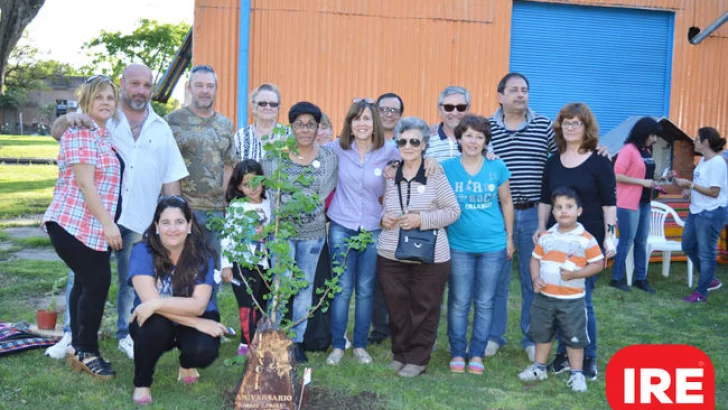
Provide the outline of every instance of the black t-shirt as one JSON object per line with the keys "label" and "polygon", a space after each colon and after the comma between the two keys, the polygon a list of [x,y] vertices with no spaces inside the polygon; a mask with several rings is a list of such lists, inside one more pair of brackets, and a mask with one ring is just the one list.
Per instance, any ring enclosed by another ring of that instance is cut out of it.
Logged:
{"label": "black t-shirt", "polygon": [[[559,153],[552,155],[548,160],[544,169],[540,202],[551,205],[551,196],[552,190],[560,186],[568,186],[575,190],[581,199],[582,213],[578,220],[590,234],[594,236],[601,247],[605,236],[604,216],[602,206],[616,206],[616,179],[613,167],[608,158],[593,153],[582,164],[573,168],[565,168],[561,162]],[[555,224],[555,220],[551,214],[547,228]]]}
{"label": "black t-shirt", "polygon": [[[654,179],[656,165],[650,150],[646,148],[643,148],[639,150],[644,163],[646,169],[644,179]],[[650,203],[652,199],[652,188],[648,188],[644,187],[642,191],[640,202],[642,204],[646,203]]]}

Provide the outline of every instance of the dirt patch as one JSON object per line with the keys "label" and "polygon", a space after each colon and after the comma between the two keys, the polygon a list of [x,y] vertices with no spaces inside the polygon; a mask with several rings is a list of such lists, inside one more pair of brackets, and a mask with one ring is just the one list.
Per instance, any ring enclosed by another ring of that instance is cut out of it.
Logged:
{"label": "dirt patch", "polygon": [[[384,410],[378,395],[372,392],[362,392],[353,396],[344,392],[332,391],[327,389],[315,387],[316,388],[306,388],[302,408],[302,410],[334,409],[341,410]],[[233,409],[237,388],[233,388],[224,392],[224,408],[229,409]]]}

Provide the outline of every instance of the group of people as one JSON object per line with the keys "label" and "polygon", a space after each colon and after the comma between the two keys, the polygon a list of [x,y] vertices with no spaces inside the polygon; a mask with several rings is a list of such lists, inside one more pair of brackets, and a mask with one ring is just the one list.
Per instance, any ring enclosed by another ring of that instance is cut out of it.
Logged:
{"label": "group of people", "polygon": [[[314,294],[312,283],[324,248],[328,246],[331,264],[340,263],[347,239],[367,230],[375,241],[347,256],[330,309],[332,348],[326,364],[338,365],[345,356],[350,302],[354,295],[353,356],[362,365],[373,362],[366,346],[392,337],[392,370],[403,377],[419,376],[429,365],[447,286],[447,324],[451,372],[483,374],[485,357],[494,356],[506,342],[507,306],[513,257],[518,252],[521,293],[521,345],[531,363],[519,376],[523,381],[542,380],[549,373],[570,371],[569,386],[576,391],[586,391],[586,379],[597,378],[597,333],[592,296],[596,274],[604,268],[604,259],[620,254],[631,244],[615,240],[616,222],[625,207],[619,230],[638,247],[643,194],[621,184],[651,187],[654,167],[620,163],[640,159],[648,165],[649,143],[662,131],[648,127],[646,137],[635,129],[626,142],[635,146],[614,165],[598,148],[598,126],[592,111],[583,103],[566,104],[553,123],[528,107],[529,82],[521,73],[509,73],[497,85],[499,108],[490,118],[470,114],[470,92],[460,86],[445,87],[436,103],[441,122],[430,127],[418,117],[402,117],[405,102],[395,93],[353,100],[337,138],[331,120],[312,102],[298,102],[288,110],[288,126],[279,123],[281,95],[275,84],[261,84],[249,94],[253,123],[235,132],[231,121],[213,109],[218,79],[212,66],[193,66],[186,86],[191,103],[161,119],[151,108],[152,73],[146,66],[134,64],[124,69],[119,88],[105,75],[90,77],[80,89],[81,113],[68,114],[56,120],[51,133],[60,140],[58,184],[42,224],[58,253],[72,271],[66,318],[70,320],[62,340],[46,352],[100,379],[114,378],[115,372],[99,351],[97,336],[110,283],[110,254],[115,250],[119,281],[118,310],[119,346],[135,363],[133,401],[150,404],[152,378],[157,360],[174,346],[180,350],[179,381],[193,384],[217,356],[221,336],[230,331],[220,323],[214,272],[231,285],[239,306],[241,353],[246,355],[258,322],[266,289],[259,284],[250,290],[235,277],[256,278],[254,270],[271,268],[260,233],[292,195],[273,202],[258,178],[285,166],[287,178],[307,196],[321,198],[320,205],[292,220],[297,232],[289,241],[290,255],[309,284],[294,296],[291,307],[296,361],[307,361],[303,341]],[[715,278],[715,238],[707,225],[728,220],[725,163],[713,159],[726,143],[714,129],[703,128],[696,139],[696,150],[704,155],[692,181],[675,178],[676,184],[694,191],[683,246],[702,275],[693,301],[701,301]],[[433,250],[424,262],[416,262],[401,249],[401,242],[422,234],[432,235]],[[217,218],[228,224],[251,211],[257,214],[255,229],[224,236],[207,221]],[[265,154],[265,140],[293,136],[296,149],[282,159]],[[245,262],[230,257],[242,238],[248,250]],[[553,361],[547,364],[550,342],[559,335],[559,348]],[[474,308],[471,337],[467,339],[470,305]],[[638,271],[639,288],[650,290],[646,278]]]}

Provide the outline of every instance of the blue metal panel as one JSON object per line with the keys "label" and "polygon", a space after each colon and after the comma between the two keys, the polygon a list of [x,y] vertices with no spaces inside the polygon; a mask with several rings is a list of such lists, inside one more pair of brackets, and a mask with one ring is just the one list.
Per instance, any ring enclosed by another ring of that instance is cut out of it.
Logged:
{"label": "blue metal panel", "polygon": [[553,118],[564,105],[570,102],[585,102],[593,109],[600,126],[600,134],[604,135],[631,115],[669,116],[669,107],[674,16],[673,12],[636,9],[596,7],[517,1],[513,5],[510,69],[525,74],[530,83],[529,105],[538,112]]}
{"label": "blue metal panel", "polygon": [[251,0],[240,0],[240,7],[239,42],[239,51],[237,87],[238,90],[237,95],[238,99],[237,110],[237,127],[242,128],[247,125],[248,111],[248,92],[249,70],[250,28]]}

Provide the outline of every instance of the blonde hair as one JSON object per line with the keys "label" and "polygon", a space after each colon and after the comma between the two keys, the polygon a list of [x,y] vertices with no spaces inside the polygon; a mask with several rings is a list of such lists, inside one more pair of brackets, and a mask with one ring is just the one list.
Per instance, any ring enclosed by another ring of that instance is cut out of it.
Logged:
{"label": "blonde hair", "polygon": [[90,113],[94,99],[99,92],[107,85],[111,86],[114,95],[115,107],[113,117],[118,120],[119,90],[110,77],[103,75],[97,75],[91,77],[83,84],[78,88],[77,93],[79,100],[79,105],[84,113]]}

